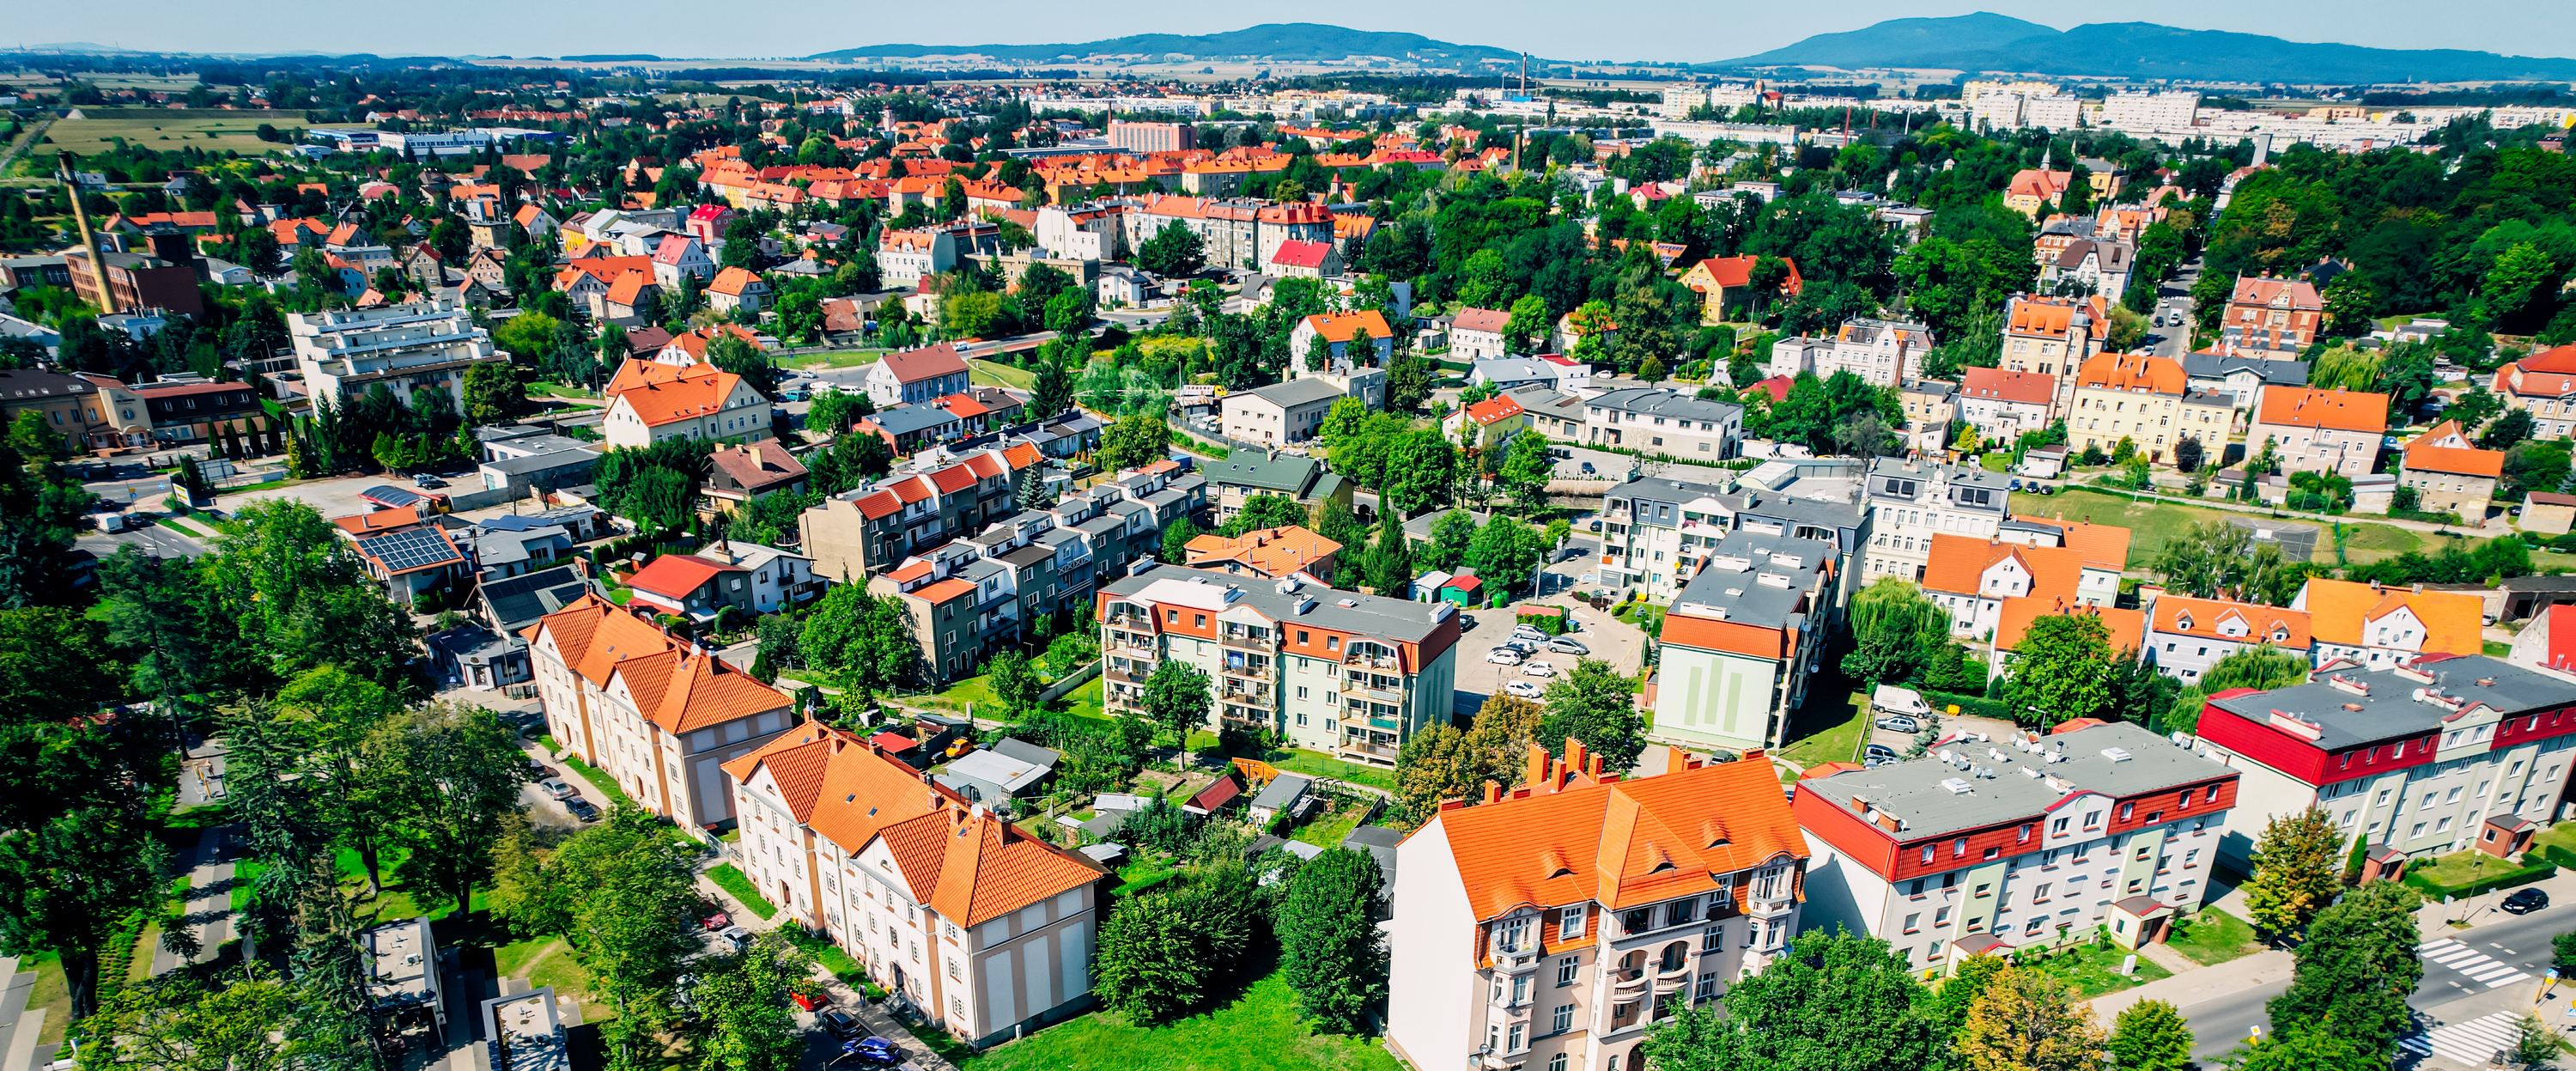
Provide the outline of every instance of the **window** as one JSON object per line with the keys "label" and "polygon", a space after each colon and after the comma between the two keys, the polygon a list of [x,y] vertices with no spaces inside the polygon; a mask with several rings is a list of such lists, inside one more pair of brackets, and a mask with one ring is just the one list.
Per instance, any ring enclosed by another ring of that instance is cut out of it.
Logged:
{"label": "window", "polygon": [[1910,913],[1905,916],[1902,932],[1909,934],[1919,932],[1921,913]]}
{"label": "window", "polygon": [[1651,909],[1636,909],[1622,913],[1621,923],[1623,931],[1629,933],[1641,932],[1651,928]]}
{"label": "window", "polygon": [[1974,887],[1973,898],[1984,898],[1990,895],[1991,883],[1982,883]]}
{"label": "window", "polygon": [[1934,861],[1936,850],[1935,846],[1927,844],[1921,849],[1921,862],[1928,865]]}
{"label": "window", "polygon": [[1671,903],[1668,908],[1667,925],[1677,926],[1691,922],[1697,917],[1698,900],[1694,899],[1687,899]]}
{"label": "window", "polygon": [[1546,1065],[1546,1071],[1568,1071],[1569,1055],[1564,1052],[1558,1052],[1551,1057]]}
{"label": "window", "polygon": [[1508,1051],[1517,1053],[1527,1049],[1527,1026],[1523,1024],[1513,1024],[1510,1028],[1508,1034]]}
{"label": "window", "polygon": [[1924,894],[1926,886],[1926,879],[1916,879],[1909,884],[1907,892],[1908,896],[1920,896]]}
{"label": "window", "polygon": [[[1554,1010],[1551,1021],[1551,1033],[1561,1034],[1571,1030],[1575,1005],[1567,1004],[1559,1006]],[[1563,1066],[1564,1054],[1560,1053],[1555,1059],[1552,1066]]]}
{"label": "window", "polygon": [[2019,827],[2017,842],[2027,842],[2032,836],[2036,827],[2034,823],[2026,823]]}
{"label": "window", "polygon": [[1564,909],[1560,919],[1560,940],[1568,940],[1579,938],[1584,933],[1587,920],[1587,908],[1583,905],[1575,905]]}
{"label": "window", "polygon": [[2052,821],[2050,828],[2051,835],[2062,835],[2067,831],[2070,821],[2068,817],[2058,817]]}
{"label": "window", "polygon": [[1526,1003],[1531,980],[1529,975],[1515,975],[1512,980],[1512,992],[1511,1003],[1516,1006]]}
{"label": "window", "polygon": [[2097,828],[2101,822],[2102,811],[2088,811],[2083,818],[2083,825],[2087,830]]}
{"label": "window", "polygon": [[962,980],[962,969],[958,960],[952,958],[947,961],[947,972],[949,977],[954,980]]}
{"label": "window", "polygon": [[1557,960],[1557,969],[1556,984],[1561,987],[1574,985],[1580,975],[1580,956],[1567,956]]}
{"label": "window", "polygon": [[[2124,802],[2119,809],[2119,820],[2126,821],[2130,819],[2134,813],[2135,806],[2134,802]],[[2091,823],[2088,818],[2088,825]]]}
{"label": "window", "polygon": [[1694,995],[1694,1002],[1711,1001],[1717,994],[1717,982],[1719,976],[1717,972],[1705,972],[1699,975]]}
{"label": "window", "polygon": [[1944,906],[1937,909],[1935,913],[1933,925],[1937,928],[1947,925],[1950,919],[1952,908],[1948,906]]}
{"label": "window", "polygon": [[1702,946],[1702,952],[1713,952],[1722,951],[1724,944],[1724,928],[1723,924],[1709,926],[1704,930]]}
{"label": "window", "polygon": [[1963,857],[1967,854],[1968,846],[1968,838],[1962,837],[1954,840],[1952,854],[1954,858]]}

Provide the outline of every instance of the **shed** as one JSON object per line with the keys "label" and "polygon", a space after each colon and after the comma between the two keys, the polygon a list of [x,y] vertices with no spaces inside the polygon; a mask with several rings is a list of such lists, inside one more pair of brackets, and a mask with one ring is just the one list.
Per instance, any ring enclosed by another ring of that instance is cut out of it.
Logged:
{"label": "shed", "polygon": [[1249,816],[1256,825],[1266,825],[1278,814],[1292,810],[1308,796],[1312,786],[1312,778],[1297,774],[1282,773],[1268,784],[1251,802]]}
{"label": "shed", "polygon": [[1113,867],[1125,857],[1128,851],[1121,844],[1104,842],[1084,846],[1078,849],[1078,853],[1105,867]]}
{"label": "shed", "polygon": [[1356,851],[1364,851],[1373,857],[1381,874],[1380,896],[1391,898],[1396,876],[1398,858],[1397,849],[1403,838],[1402,831],[1388,827],[1364,825],[1352,830],[1339,844],[1341,848]]}
{"label": "shed", "polygon": [[1470,575],[1452,576],[1436,593],[1436,599],[1465,607],[1473,607],[1479,605],[1482,595],[1480,578]]}
{"label": "shed", "polygon": [[1101,811],[1092,819],[1082,822],[1079,827],[1086,836],[1096,841],[1104,841],[1116,835],[1126,822],[1133,811]]}
{"label": "shed", "polygon": [[[971,752],[949,764],[945,772],[952,778],[978,783],[982,787],[996,789],[1000,797],[1014,797],[1041,782],[1053,772],[1055,753],[1042,748],[1034,749],[1044,753],[1041,761],[1019,758],[1004,753],[997,748]],[[985,792],[985,796],[995,796],[995,792]]]}
{"label": "shed", "polygon": [[1203,816],[1216,814],[1242,797],[1243,787],[1229,771],[1212,784],[1191,797],[1182,809]]}
{"label": "shed", "polygon": [[2576,528],[2576,496],[2549,492],[2528,493],[2519,518],[2520,526],[2524,531],[2557,535],[2567,534],[2572,528]]}
{"label": "shed", "polygon": [[1454,574],[1438,570],[1431,570],[1420,575],[1413,582],[1411,594],[1412,600],[1427,602],[1439,598],[1439,593]]}

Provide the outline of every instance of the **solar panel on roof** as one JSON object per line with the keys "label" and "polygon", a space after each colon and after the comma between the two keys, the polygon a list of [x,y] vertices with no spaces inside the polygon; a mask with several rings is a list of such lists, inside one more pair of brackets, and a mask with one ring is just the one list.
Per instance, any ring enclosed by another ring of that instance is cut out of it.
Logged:
{"label": "solar panel on roof", "polygon": [[458,553],[434,530],[425,528],[405,531],[363,540],[358,544],[361,551],[383,563],[388,572],[399,573],[459,559]]}

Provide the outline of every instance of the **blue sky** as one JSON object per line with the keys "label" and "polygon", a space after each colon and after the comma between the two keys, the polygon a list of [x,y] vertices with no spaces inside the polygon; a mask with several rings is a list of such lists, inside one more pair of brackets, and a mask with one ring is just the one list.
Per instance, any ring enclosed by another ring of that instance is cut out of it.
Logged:
{"label": "blue sky", "polygon": [[[199,0],[123,0],[115,5],[31,4],[13,14],[10,45],[84,41],[130,48],[195,51],[549,55],[642,52],[677,57],[792,56],[875,43],[1073,42],[1144,32],[1205,33],[1232,30],[1260,21],[1317,21],[1530,51],[1555,58],[1707,61],[1753,54],[1817,33],[1856,29],[1886,18],[1954,15],[1978,8],[1934,8],[1885,0],[1851,0],[1833,5],[1643,0],[1608,6],[1567,5],[1558,0],[1419,0],[1367,10],[1285,12],[1209,5],[1120,8],[1013,0],[877,6],[820,0],[769,0],[749,8],[711,7],[700,0],[627,0],[619,4],[528,3],[523,0],[445,0],[417,10],[320,0],[260,0],[226,5]],[[2290,0],[2258,5],[2235,0],[2171,0],[2150,10],[2129,8],[2099,12],[2100,21],[2138,21],[2389,48],[2457,48],[2542,56],[2576,56],[2576,19],[2565,0],[2465,0],[2433,6],[2389,0]],[[2063,28],[2083,19],[2080,5],[2026,1],[1981,4],[1983,9]]]}

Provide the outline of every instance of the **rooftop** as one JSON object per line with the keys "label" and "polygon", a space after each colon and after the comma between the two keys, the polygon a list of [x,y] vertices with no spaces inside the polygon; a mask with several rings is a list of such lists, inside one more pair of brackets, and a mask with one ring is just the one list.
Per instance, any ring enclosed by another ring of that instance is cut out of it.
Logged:
{"label": "rooftop", "polygon": [[2073,792],[2093,792],[2116,798],[2131,797],[2234,775],[2229,768],[2131,723],[2113,722],[2046,737],[2023,746],[2008,742],[1957,742],[1939,749],[1932,756],[1798,781],[1796,788],[1867,822],[1874,810],[1902,822],[1893,839],[1911,841],[1989,827],[2043,815]]}
{"label": "rooftop", "polygon": [[[2486,705],[2506,715],[2576,705],[2576,683],[2488,656],[2426,655],[2404,665],[2369,671],[2348,667],[2311,682],[2265,692],[2239,691],[2212,697],[2210,705],[2260,727],[2272,726],[2313,748],[2332,750],[2436,731],[2468,706],[2433,701],[2434,692],[2473,705]],[[2276,727],[2275,710],[2305,723],[2316,734]],[[2359,691],[2338,685],[2335,676],[2357,684]]]}

